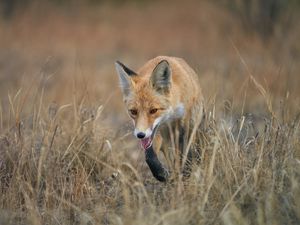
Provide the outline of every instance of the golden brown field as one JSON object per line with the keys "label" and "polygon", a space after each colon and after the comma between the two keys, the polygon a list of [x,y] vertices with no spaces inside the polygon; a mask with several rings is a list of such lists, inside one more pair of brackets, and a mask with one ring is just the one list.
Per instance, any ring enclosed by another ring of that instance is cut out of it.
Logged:
{"label": "golden brown field", "polygon": [[[53,4],[46,1],[36,1],[28,6],[21,5],[10,18],[1,17],[0,24],[0,224],[42,225],[47,224],[119,224],[146,224],[165,225],[188,224],[198,225],[217,224],[231,225],[250,224],[267,225],[300,224],[300,30],[299,5],[287,7],[274,26],[271,35],[265,36],[243,22],[241,15],[218,1],[177,1],[117,1],[87,4],[83,1],[75,1],[71,4]],[[132,134],[132,124],[125,112],[114,66],[115,60],[120,60],[135,70],[156,55],[170,55],[184,58],[199,75],[206,103],[206,116],[203,130],[197,132],[201,138],[201,164],[193,166],[192,177],[184,181],[179,177],[167,183],[160,183],[154,179],[145,162],[144,154]],[[231,3],[238,6],[243,0],[235,0]]]}

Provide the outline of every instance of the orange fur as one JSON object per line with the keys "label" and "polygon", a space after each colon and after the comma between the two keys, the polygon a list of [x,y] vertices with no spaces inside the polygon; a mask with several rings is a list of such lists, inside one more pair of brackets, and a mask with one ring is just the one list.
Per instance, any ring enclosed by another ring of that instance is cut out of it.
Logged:
{"label": "orange fur", "polygon": [[[116,65],[120,76],[121,85],[123,89],[124,97],[124,101],[129,113],[135,124],[136,133],[143,132],[147,135],[151,135],[158,120],[160,124],[158,131],[154,138],[154,149],[158,152],[162,146],[165,152],[170,144],[170,138],[164,134],[168,130],[168,126],[179,127],[174,123],[178,123],[186,131],[188,131],[198,118],[202,119],[203,113],[203,98],[199,80],[197,75],[194,71],[183,59],[165,56],[159,56],[149,61],[136,72],[131,71],[121,63]],[[170,73],[170,81],[167,80],[168,70]],[[159,87],[163,87],[162,91]],[[188,136],[188,132],[184,134]]]}

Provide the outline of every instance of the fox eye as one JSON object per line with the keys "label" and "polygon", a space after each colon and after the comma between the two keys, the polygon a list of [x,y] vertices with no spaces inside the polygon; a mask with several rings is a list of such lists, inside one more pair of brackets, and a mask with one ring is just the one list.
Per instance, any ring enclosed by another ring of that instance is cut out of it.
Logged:
{"label": "fox eye", "polygon": [[139,112],[135,109],[130,109],[129,111],[132,116],[136,116],[138,113]]}
{"label": "fox eye", "polygon": [[154,114],[159,110],[157,108],[154,108],[150,110],[149,112],[150,114]]}

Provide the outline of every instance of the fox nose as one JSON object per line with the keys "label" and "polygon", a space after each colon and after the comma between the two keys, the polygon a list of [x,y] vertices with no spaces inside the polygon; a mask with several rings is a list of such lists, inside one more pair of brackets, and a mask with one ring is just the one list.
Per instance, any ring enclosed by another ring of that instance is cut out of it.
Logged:
{"label": "fox nose", "polygon": [[137,133],[137,137],[140,139],[143,139],[146,135],[146,134],[142,132],[138,132],[140,133]]}

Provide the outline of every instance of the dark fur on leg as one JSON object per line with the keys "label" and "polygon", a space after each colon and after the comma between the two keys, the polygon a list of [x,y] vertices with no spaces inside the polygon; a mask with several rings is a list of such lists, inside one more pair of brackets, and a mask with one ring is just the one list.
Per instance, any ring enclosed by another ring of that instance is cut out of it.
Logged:
{"label": "dark fur on leg", "polygon": [[156,154],[152,146],[145,151],[146,164],[147,163],[154,177],[158,180],[162,182],[166,182],[169,176],[169,172],[166,170],[158,159]]}

